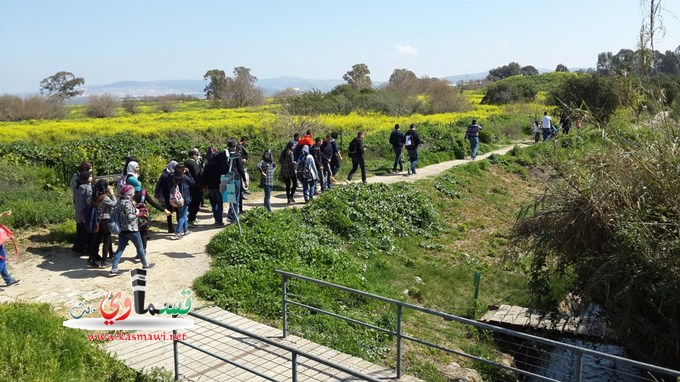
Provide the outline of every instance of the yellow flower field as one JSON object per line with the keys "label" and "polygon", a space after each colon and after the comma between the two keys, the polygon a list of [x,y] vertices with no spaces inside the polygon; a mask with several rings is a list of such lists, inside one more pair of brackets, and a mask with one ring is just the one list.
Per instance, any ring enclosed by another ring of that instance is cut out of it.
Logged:
{"label": "yellow flower field", "polygon": [[397,122],[405,128],[411,124],[447,125],[460,120],[468,122],[474,118],[482,120],[503,113],[503,109],[497,106],[477,105],[470,111],[459,113],[445,113],[433,115],[424,115],[416,114],[406,117],[393,117],[375,113],[352,113],[348,115],[327,115],[295,117],[285,114],[280,106],[272,105],[252,108],[226,109],[207,108],[201,101],[193,101],[187,106],[178,108],[176,112],[168,113],[149,111],[133,115],[120,111],[120,116],[108,118],[89,118],[82,116],[82,107],[73,109],[69,116],[60,120],[35,120],[16,122],[0,122],[0,129],[3,133],[3,142],[31,141],[37,144],[47,144],[93,137],[109,136],[121,133],[129,133],[151,138],[156,138],[175,131],[201,131],[239,137],[242,133],[252,134],[278,132],[287,134],[298,129],[303,130],[304,126],[321,126],[325,129],[352,134],[360,130],[367,132],[391,130]]}

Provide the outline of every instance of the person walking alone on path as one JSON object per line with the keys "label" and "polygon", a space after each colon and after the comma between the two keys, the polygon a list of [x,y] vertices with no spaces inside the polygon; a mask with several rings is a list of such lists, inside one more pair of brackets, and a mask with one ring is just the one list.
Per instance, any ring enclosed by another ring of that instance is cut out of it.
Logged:
{"label": "person walking alone on path", "polygon": [[407,150],[409,157],[410,165],[408,169],[407,176],[416,174],[416,169],[418,161],[418,147],[421,142],[419,136],[416,131],[416,124],[410,124],[409,131],[405,133],[404,138],[404,146]]}
{"label": "person walking alone on path", "polygon": [[[393,173],[397,173],[403,171],[402,153],[404,141],[404,134],[399,130],[400,126],[399,124],[395,124],[394,129],[390,135],[389,142],[392,146],[395,154],[395,158],[392,171]],[[397,172],[397,165],[400,168]]]}
{"label": "person walking alone on path", "polygon": [[465,135],[465,139],[468,139],[470,141],[471,153],[471,159],[475,159],[477,155],[477,150],[479,142],[479,131],[483,129],[479,124],[478,126],[476,119],[473,119],[471,125],[467,129]]}
{"label": "person walking alone on path", "polygon": [[270,201],[274,183],[274,173],[276,168],[276,164],[273,160],[271,150],[266,150],[263,155],[261,161],[257,164],[257,168],[260,172],[261,176],[261,180],[260,184],[264,190],[264,206],[267,210],[271,212],[272,210]]}
{"label": "person walking alone on path", "polygon": [[551,137],[552,133],[552,128],[551,130],[552,122],[552,118],[548,115],[546,110],[541,120],[542,127],[543,141],[547,140]]}
{"label": "person walking alone on path", "polygon": [[355,138],[350,142],[348,150],[348,155],[352,160],[352,168],[347,178],[347,183],[351,182],[352,177],[359,167],[361,168],[361,172],[362,182],[366,183],[365,153],[363,140],[364,136],[364,131],[359,131],[356,138]]}

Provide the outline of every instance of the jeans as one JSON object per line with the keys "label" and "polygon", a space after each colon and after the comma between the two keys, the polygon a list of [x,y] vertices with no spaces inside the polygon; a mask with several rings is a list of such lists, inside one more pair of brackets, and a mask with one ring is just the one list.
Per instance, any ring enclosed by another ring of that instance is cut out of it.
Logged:
{"label": "jeans", "polygon": [[323,169],[322,176],[324,179],[324,181],[326,189],[331,189],[332,187],[332,179],[331,179],[333,175],[331,168],[330,162],[326,162]]}
{"label": "jeans", "polygon": [[393,166],[393,171],[397,171],[397,166],[399,167],[399,171],[403,171],[402,154],[402,147],[393,147],[393,148],[395,155],[395,160]]}
{"label": "jeans", "polygon": [[264,206],[267,210],[271,212],[272,210],[270,201],[273,188],[273,185],[265,185],[263,184],[262,186],[264,190]]}
{"label": "jeans", "polygon": [[479,137],[473,137],[475,136],[469,137],[469,138],[471,150],[471,156],[473,159],[476,158],[477,154],[477,150],[479,142]]}
{"label": "jeans", "polygon": [[326,184],[325,180],[323,176],[323,170],[320,169],[320,167],[317,167],[318,180],[317,178],[316,183],[320,188],[322,192],[326,189]]}
{"label": "jeans", "polygon": [[410,165],[409,169],[412,174],[416,174],[416,169],[418,161],[418,153],[417,149],[415,150],[407,150],[409,157]]}
{"label": "jeans", "polygon": [[141,260],[144,266],[148,265],[140,234],[138,231],[121,231],[118,237],[119,239],[119,244],[113,260],[112,266],[112,270],[118,270],[118,266],[123,253],[129,241],[132,241],[137,251],[137,255]]}
{"label": "jeans", "polygon": [[241,193],[241,183],[240,179],[234,180],[235,188],[235,203],[231,203],[229,207],[227,217],[230,222],[234,223],[239,213],[239,204]]}
{"label": "jeans", "polygon": [[316,187],[316,180],[303,180],[302,184],[303,186],[303,192],[304,200],[307,201],[313,199]]}
{"label": "jeans", "polygon": [[175,235],[179,235],[181,233],[185,233],[189,231],[188,226],[188,211],[189,207],[186,203],[184,206],[178,209],[177,214],[177,225],[175,231]]}
{"label": "jeans", "polygon": [[542,128],[543,141],[545,141],[549,139],[551,137],[552,133],[551,129],[549,128]]}
{"label": "jeans", "polygon": [[357,170],[359,166],[361,170],[362,182],[366,183],[366,175],[365,162],[364,158],[352,158],[352,168],[347,178],[348,181],[351,181],[352,177]]}
{"label": "jeans", "polygon": [[222,194],[218,188],[211,188],[208,190],[209,198],[213,215],[216,224],[221,225],[223,224],[223,198]]}
{"label": "jeans", "polygon": [[[10,284],[14,282],[14,280],[10,275],[7,269],[7,262],[3,260],[0,260],[0,273],[2,277],[6,284]],[[7,258],[7,256],[4,248],[4,244],[0,246],[0,254],[3,258]]]}

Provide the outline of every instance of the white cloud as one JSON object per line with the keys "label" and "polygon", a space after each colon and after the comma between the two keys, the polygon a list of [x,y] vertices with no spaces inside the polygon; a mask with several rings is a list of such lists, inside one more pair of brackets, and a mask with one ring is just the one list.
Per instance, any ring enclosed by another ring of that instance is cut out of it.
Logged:
{"label": "white cloud", "polygon": [[418,50],[411,46],[400,43],[396,45],[396,53],[400,55],[416,55],[418,54]]}

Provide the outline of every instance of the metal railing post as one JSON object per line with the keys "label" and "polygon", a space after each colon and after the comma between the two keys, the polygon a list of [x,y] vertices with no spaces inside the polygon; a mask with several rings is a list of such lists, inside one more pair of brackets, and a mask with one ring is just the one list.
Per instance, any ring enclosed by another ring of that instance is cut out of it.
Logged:
{"label": "metal railing post", "polygon": [[297,354],[298,353],[294,352],[292,354],[292,363],[291,367],[292,371],[292,382],[297,382]]}
{"label": "metal railing post", "polygon": [[396,334],[397,340],[397,354],[396,373],[397,371],[396,379],[400,379],[402,374],[401,371],[402,347],[402,306],[397,304],[397,330]]}
{"label": "metal railing post", "polygon": [[582,367],[583,353],[581,352],[577,352],[575,361],[574,372],[575,378],[575,382],[581,382],[582,378]]}
{"label": "metal railing post", "polygon": [[283,326],[282,330],[283,332],[281,337],[286,338],[287,334],[287,301],[286,297],[287,293],[287,277],[286,275],[282,275],[282,315],[283,323],[282,321]]}
{"label": "metal railing post", "polygon": [[179,370],[178,349],[177,330],[176,329],[172,331],[173,335],[173,347],[174,369],[174,373],[175,371],[174,379],[175,381],[179,381]]}

